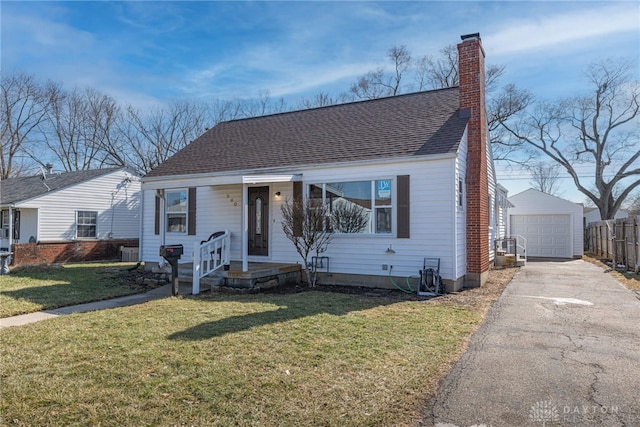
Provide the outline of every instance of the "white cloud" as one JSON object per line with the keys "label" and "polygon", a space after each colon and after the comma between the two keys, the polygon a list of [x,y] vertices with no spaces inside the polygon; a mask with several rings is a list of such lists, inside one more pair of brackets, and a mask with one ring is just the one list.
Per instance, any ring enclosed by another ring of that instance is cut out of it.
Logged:
{"label": "white cloud", "polygon": [[[511,21],[508,27],[483,37],[485,46],[491,46],[491,52],[492,56],[515,54],[533,50],[552,49],[566,43],[597,37],[605,37],[613,34],[632,31],[636,31],[636,38],[640,28],[640,21],[638,17],[638,5],[634,2],[626,2],[624,3],[587,10],[570,12],[565,12],[561,14]],[[587,5],[591,3],[585,2],[581,4]]]}

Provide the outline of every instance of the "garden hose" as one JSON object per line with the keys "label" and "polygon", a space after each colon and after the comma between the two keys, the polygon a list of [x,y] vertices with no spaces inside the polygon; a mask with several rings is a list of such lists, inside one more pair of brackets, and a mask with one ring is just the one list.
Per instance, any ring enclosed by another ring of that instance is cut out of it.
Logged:
{"label": "garden hose", "polygon": [[407,276],[405,280],[408,289],[403,288],[396,283],[391,276],[392,268],[389,268],[389,278],[391,282],[396,288],[405,293],[410,294],[414,292],[410,284],[410,279],[416,277],[420,277],[418,276]]}

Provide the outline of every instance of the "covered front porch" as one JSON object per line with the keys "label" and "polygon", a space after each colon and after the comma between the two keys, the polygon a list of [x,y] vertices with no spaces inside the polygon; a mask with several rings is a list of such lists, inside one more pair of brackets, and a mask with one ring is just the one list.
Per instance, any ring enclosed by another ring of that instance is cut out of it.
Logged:
{"label": "covered front porch", "polygon": [[193,263],[181,263],[178,268],[179,294],[196,294],[206,291],[214,291],[220,288],[231,288],[249,290],[269,289],[277,286],[284,285],[290,282],[301,283],[302,266],[297,263],[293,264],[269,262],[249,262],[244,272],[243,261],[230,261],[226,267],[215,271],[199,279],[198,289],[194,289],[193,270]]}

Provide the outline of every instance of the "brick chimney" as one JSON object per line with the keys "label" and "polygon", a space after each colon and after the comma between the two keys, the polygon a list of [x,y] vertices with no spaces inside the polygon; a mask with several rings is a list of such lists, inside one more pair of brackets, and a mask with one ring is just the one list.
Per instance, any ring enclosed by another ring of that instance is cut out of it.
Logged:
{"label": "brick chimney", "polygon": [[467,132],[466,201],[466,235],[467,267],[464,282],[464,287],[478,287],[483,285],[487,278],[490,265],[489,260],[489,203],[487,153],[487,121],[485,103],[485,73],[484,62],[485,54],[483,50],[479,33],[461,36],[462,41],[458,45],[459,73],[459,93],[461,114],[467,114],[469,118]]}

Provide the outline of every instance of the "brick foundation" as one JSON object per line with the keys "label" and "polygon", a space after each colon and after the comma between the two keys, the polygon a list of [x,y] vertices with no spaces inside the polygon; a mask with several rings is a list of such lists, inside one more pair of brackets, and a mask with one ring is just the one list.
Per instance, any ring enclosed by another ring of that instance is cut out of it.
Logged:
{"label": "brick foundation", "polygon": [[13,246],[13,265],[30,265],[46,263],[58,263],[88,261],[111,260],[120,259],[120,247],[138,247],[138,239],[113,239],[111,240],[79,241],[69,242],[49,242],[27,243],[15,243]]}

